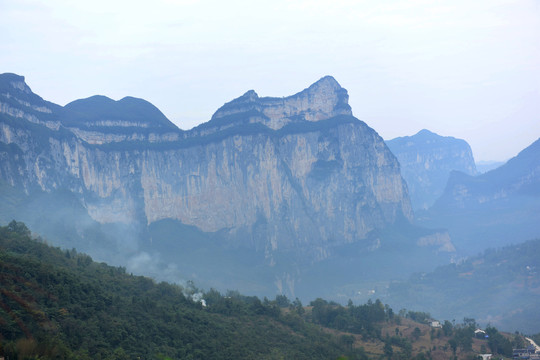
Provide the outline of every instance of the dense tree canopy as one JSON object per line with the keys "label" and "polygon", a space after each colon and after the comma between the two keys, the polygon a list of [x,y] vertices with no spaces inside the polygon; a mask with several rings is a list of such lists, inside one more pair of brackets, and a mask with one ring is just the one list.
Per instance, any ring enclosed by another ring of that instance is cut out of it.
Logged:
{"label": "dense tree canopy", "polygon": [[260,358],[330,359],[345,355],[351,358],[362,358],[362,354],[335,336],[324,333],[319,327],[301,319],[297,311],[282,312],[281,307],[295,306],[282,296],[270,301],[242,295],[234,292],[224,295],[214,290],[203,293],[191,285],[183,287],[166,283],[157,283],[148,278],[126,274],[125,269],[94,262],[89,256],[73,250],[60,250],[31,239],[29,231],[23,223],[13,222],[0,229],[0,355],[7,355],[11,359],[53,358],[58,359],[153,359],[162,358],[185,359],[249,359]]}
{"label": "dense tree canopy", "polygon": [[[425,341],[430,317],[428,313],[402,310],[398,316],[378,299],[356,306],[351,301],[345,306],[319,298],[304,307],[299,299],[292,301],[280,294],[274,300],[242,295],[233,290],[223,294],[213,289],[202,291],[190,282],[183,287],[125,273],[125,268],[94,262],[90,256],[70,250],[49,247],[39,239],[32,239],[28,228],[22,223],[13,221],[0,229],[0,356],[7,356],[11,359],[283,359],[361,359],[385,357],[391,359],[431,359],[431,349],[414,349],[414,343]],[[463,324],[454,325],[447,320],[437,333],[431,329],[431,340],[446,336],[443,346],[432,346],[446,356],[446,351],[465,356],[471,355],[476,321],[465,318]],[[512,346],[523,346],[523,338],[517,335],[512,342],[491,326],[485,330],[489,337],[482,346],[495,354],[511,355]],[[375,344],[370,354],[359,343]]]}

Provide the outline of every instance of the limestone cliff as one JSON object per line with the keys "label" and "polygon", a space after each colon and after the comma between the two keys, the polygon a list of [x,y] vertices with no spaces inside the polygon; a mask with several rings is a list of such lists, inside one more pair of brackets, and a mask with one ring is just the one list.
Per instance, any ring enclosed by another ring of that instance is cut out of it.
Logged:
{"label": "limestone cliff", "polygon": [[11,74],[0,75],[0,175],[2,180],[28,193],[63,189],[75,194],[93,219],[101,223],[121,222],[150,224],[163,219],[173,219],[206,232],[221,232],[226,241],[262,251],[270,258],[275,251],[292,251],[314,260],[327,257],[335,245],[361,241],[372,231],[412,217],[407,188],[402,180],[397,160],[374,130],[352,116],[347,93],[332,77],[325,77],[300,93],[284,98],[260,98],[253,90],[221,107],[209,122],[186,132],[179,130],[155,108],[142,100],[130,98],[116,101],[102,97],[86,99],[62,107],[49,103],[32,93],[22,77]]}
{"label": "limestone cliff", "polygon": [[400,137],[387,141],[387,145],[398,159],[401,166],[402,174],[407,183],[413,207],[416,210],[429,208],[443,192],[451,172],[460,171],[470,175],[476,175],[476,167],[470,146],[464,140],[451,137],[444,137],[426,130],[422,130],[413,136]]}
{"label": "limestone cliff", "polygon": [[258,97],[255,91],[251,90],[247,92],[242,96],[222,106],[212,117],[212,124],[218,123],[217,119],[228,119],[219,123],[234,123],[239,114],[249,114],[247,122],[260,122],[272,129],[279,129],[291,122],[306,121],[312,122],[331,118],[340,115],[353,115],[348,102],[348,95],[346,90],[342,88],[332,76],[326,76],[306,89],[292,96],[282,98]]}

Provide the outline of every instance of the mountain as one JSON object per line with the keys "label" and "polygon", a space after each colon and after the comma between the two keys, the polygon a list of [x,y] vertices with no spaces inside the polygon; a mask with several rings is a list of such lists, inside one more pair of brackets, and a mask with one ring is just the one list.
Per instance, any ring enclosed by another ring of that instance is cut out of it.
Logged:
{"label": "mountain", "polygon": [[477,161],[476,163],[476,167],[479,174],[482,174],[497,168],[505,163],[504,161]]}
{"label": "mountain", "polygon": [[74,115],[71,119],[75,126],[85,126],[89,128],[103,126],[118,127],[148,128],[152,129],[165,128],[171,131],[177,131],[177,127],[164,116],[161,111],[145,100],[131,97],[126,97],[118,101],[113,100],[104,96],[93,96],[89,98],[73,101],[64,107]]}
{"label": "mountain", "polygon": [[486,173],[476,176],[472,176],[459,172],[452,173],[444,192],[431,209],[417,219],[419,223],[426,226],[443,227],[448,229],[454,243],[459,251],[473,254],[489,247],[503,246],[510,243],[515,243],[539,236],[540,232],[538,225],[540,218],[540,138],[503,165]]}
{"label": "mountain", "polygon": [[429,312],[435,317],[449,319],[474,318],[482,324],[491,324],[508,331],[518,330],[530,334],[540,332],[540,311],[537,306],[540,301],[540,257],[540,240],[532,240],[526,242],[497,249],[490,249],[481,254],[458,263],[439,267],[434,272],[415,274],[408,282],[393,282],[386,295],[378,294],[392,306],[397,304],[412,309],[422,309]]}
{"label": "mountain", "polygon": [[[76,248],[116,264],[128,262],[136,270],[150,271],[160,264],[156,274],[168,274],[172,278],[186,276],[216,280],[205,285],[255,289],[262,283],[293,294],[301,269],[313,263],[335,258],[345,248],[352,246],[364,256],[397,240],[382,235],[390,229],[409,227],[413,216],[407,189],[396,158],[375,131],[352,115],[347,93],[334,78],[327,76],[297,94],[282,98],[259,97],[253,90],[219,108],[209,121],[189,131],[179,130],[154,106],[143,100],[128,97],[118,101],[101,96],[75,101],[63,107],[48,102],[33,93],[20,75],[4,74],[0,76],[0,195],[4,205],[0,209],[0,220],[7,222],[14,218],[23,220],[38,232],[62,242],[58,245]],[[404,237],[398,241],[407,249],[415,249],[416,239]],[[243,286],[236,282],[239,276],[245,279]],[[446,246],[440,240],[434,246]]]}
{"label": "mountain", "polygon": [[102,144],[126,141],[134,141],[157,142],[164,140],[170,141],[178,140],[183,132],[171,122],[154,106],[145,100],[131,97],[126,97],[118,101],[113,100],[104,96],[93,96],[89,98],[74,101],[66,105],[64,115],[61,120],[63,126],[67,128],[80,139],[90,144]]}
{"label": "mountain", "polygon": [[341,115],[352,116],[352,110],[348,103],[348,94],[333,77],[327,75],[303,91],[292,96],[283,98],[259,97],[255,91],[251,90],[247,92],[242,96],[222,106],[213,116],[209,125],[213,127],[219,124],[234,124],[259,122],[272,129],[277,130],[288,124],[304,121],[315,122],[332,118]]}
{"label": "mountain", "polygon": [[466,141],[452,137],[444,137],[424,129],[412,136],[400,137],[386,141],[387,145],[398,159],[401,166],[402,174],[407,183],[411,198],[411,202],[414,209],[428,209],[443,192],[449,176],[452,171],[461,171],[470,175],[476,175],[476,168],[471,149]]}

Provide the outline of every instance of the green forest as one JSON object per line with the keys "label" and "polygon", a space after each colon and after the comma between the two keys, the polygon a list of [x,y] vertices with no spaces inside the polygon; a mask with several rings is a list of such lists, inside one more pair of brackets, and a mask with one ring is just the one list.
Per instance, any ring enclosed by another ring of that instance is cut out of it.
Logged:
{"label": "green forest", "polygon": [[444,323],[443,328],[436,331],[428,326],[430,314],[401,310],[398,314],[378,300],[355,306],[351,301],[345,306],[318,298],[305,307],[298,298],[293,301],[280,294],[272,300],[242,295],[234,291],[223,294],[215,290],[202,291],[189,282],[184,286],[155,281],[149,278],[130,274],[123,268],[95,262],[89,255],[49,246],[40,237],[32,238],[30,230],[22,223],[14,221],[0,229],[0,355],[12,360],[23,359],[363,359],[374,358],[397,359],[437,359],[447,355],[465,359],[480,350],[490,349],[493,353],[510,356],[512,347],[523,345],[522,336],[503,336],[493,327],[486,329],[491,336],[489,340],[474,339],[474,330],[477,325],[472,318],[462,324]]}

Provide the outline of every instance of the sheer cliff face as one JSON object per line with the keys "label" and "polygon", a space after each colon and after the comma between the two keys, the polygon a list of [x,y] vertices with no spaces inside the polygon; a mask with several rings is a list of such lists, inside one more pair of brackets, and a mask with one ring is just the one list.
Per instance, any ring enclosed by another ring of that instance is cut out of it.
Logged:
{"label": "sheer cliff face", "polygon": [[[321,257],[329,242],[344,243],[364,238],[369,231],[393,223],[400,214],[410,215],[410,208],[395,158],[389,152],[374,131],[363,124],[347,119],[332,119],[328,129],[313,129],[300,133],[254,133],[250,135],[236,135],[208,144],[163,153],[147,152],[143,155],[141,179],[145,202],[145,212],[150,222],[165,218],[174,218],[208,232],[229,229],[233,232],[242,228],[253,234],[257,246],[269,250],[281,250],[299,246],[320,247]],[[364,146],[358,146],[359,140]]]}
{"label": "sheer cliff face", "polygon": [[286,98],[260,98],[252,91],[220,108],[209,122],[187,132],[180,131],[138,99],[129,99],[129,109],[136,103],[149,118],[133,120],[120,116],[125,103],[106,100],[109,111],[97,111],[98,104],[77,104],[63,108],[46,102],[31,92],[22,77],[6,74],[0,76],[0,175],[3,180],[30,193],[36,189],[49,192],[58,189],[67,189],[77,195],[92,217],[99,222],[142,222],[148,224],[163,219],[174,219],[207,232],[222,231],[227,240],[269,253],[302,248],[307,257],[318,259],[328,256],[332,246],[364,239],[370,231],[393,224],[399,218],[411,219],[412,215],[406,187],[400,175],[398,162],[375,131],[352,116],[347,93],[332,77],[326,77],[300,93]]}
{"label": "sheer cliff face", "polygon": [[414,209],[426,209],[433,205],[442,194],[452,171],[460,171],[470,175],[476,175],[476,168],[471,149],[466,141],[450,137],[443,137],[427,130],[423,130],[413,136],[401,137],[387,141],[387,145],[398,159],[401,166],[402,174],[407,183]]}

